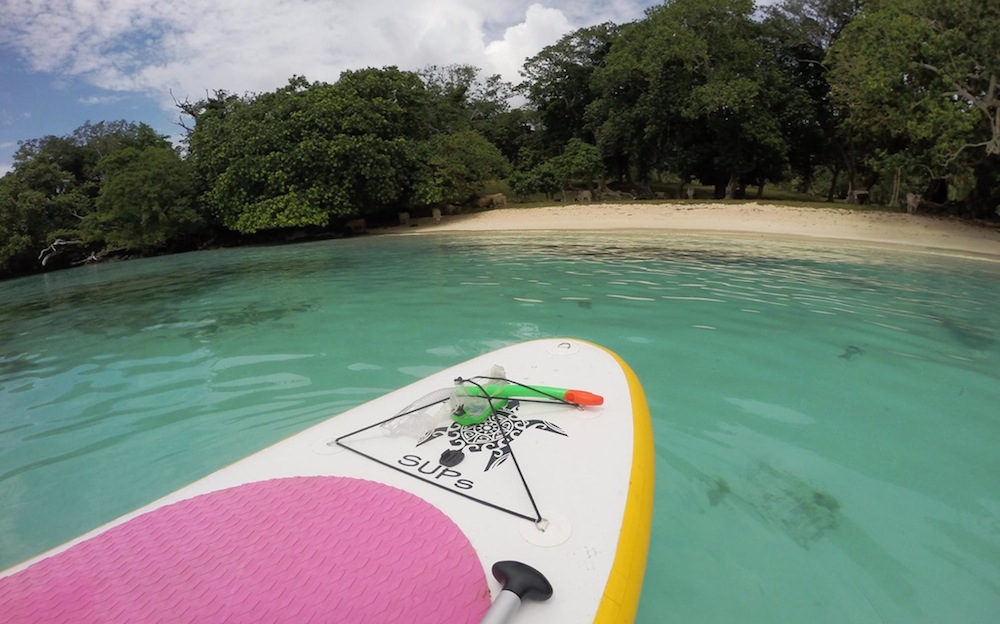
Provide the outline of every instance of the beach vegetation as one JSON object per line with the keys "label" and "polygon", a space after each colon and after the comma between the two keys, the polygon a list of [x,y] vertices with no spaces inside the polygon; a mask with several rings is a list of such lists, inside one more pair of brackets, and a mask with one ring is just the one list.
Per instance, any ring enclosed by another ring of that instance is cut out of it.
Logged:
{"label": "beach vegetation", "polygon": [[430,138],[426,147],[430,174],[418,188],[418,203],[424,205],[467,202],[470,198],[483,193],[487,179],[506,179],[510,172],[510,163],[497,146],[477,131],[471,129],[460,132],[436,135]]}
{"label": "beach vegetation", "polygon": [[303,77],[293,77],[285,87],[269,93],[249,95],[215,108],[210,101],[196,105],[195,125],[188,139],[190,154],[204,187],[200,200],[223,227],[245,234],[280,228],[327,227],[333,222],[410,207],[415,200],[419,181],[429,173],[423,141],[427,136],[427,93],[417,74],[389,68],[345,72],[336,84],[310,83]]}
{"label": "beach vegetation", "polygon": [[1000,4],[971,0],[873,0],[848,24],[830,48],[826,60],[831,69],[829,78],[835,100],[844,112],[843,130],[850,139],[866,145],[869,164],[877,178],[903,180],[911,189],[922,180],[929,196],[932,183],[943,189],[952,186],[952,193],[923,198],[937,205],[956,198],[975,216],[991,216],[1000,206],[1000,192],[996,183],[1000,169]]}
{"label": "beach vegetation", "polygon": [[[158,134],[148,125],[116,121],[110,122],[86,123],[69,136],[49,136],[22,142],[15,156],[14,170],[0,179],[0,276],[16,275],[65,264],[70,258],[86,256],[104,245],[92,228],[100,218],[127,220],[123,213],[135,209],[133,216],[141,221],[139,202],[129,199],[123,206],[115,196],[124,193],[128,196],[145,191],[126,183],[126,159],[121,154],[140,154],[148,150],[159,150],[180,166],[186,166],[167,138]],[[161,168],[158,173],[170,176],[163,184],[179,190],[178,194],[163,198],[174,210],[183,211],[182,203],[191,195],[191,182],[175,169],[166,170]],[[112,234],[115,246],[136,249],[145,247],[143,240],[130,238],[139,230]],[[171,234],[160,239],[165,243]]]}
{"label": "beach vegetation", "polygon": [[595,187],[594,179],[602,175],[604,167],[600,152],[597,147],[578,138],[572,138],[566,144],[561,154],[552,158],[547,161],[549,167],[563,183],[562,188],[569,189],[573,179],[581,179],[585,181],[587,190]]}
{"label": "beach vegetation", "polygon": [[465,64],[430,66],[413,72],[393,67],[345,70],[335,82],[313,82],[298,74],[271,92],[236,94],[216,89],[201,100],[177,102],[184,136],[179,149],[145,124],[120,121],[85,123],[72,134],[22,141],[11,172],[0,178],[0,276],[18,275],[110,255],[144,255],[213,244],[337,235],[424,216],[475,209],[484,197],[502,193],[522,201],[744,199],[839,201],[850,206],[995,218],[1000,207],[1000,4],[973,0],[783,0],[762,8],[751,0],[668,0],[629,24],[602,23],[573,30],[525,61],[518,85]]}
{"label": "beach vegetation", "polygon": [[733,199],[741,180],[762,176],[777,179],[786,165],[787,142],[781,130],[782,114],[792,88],[767,56],[759,23],[752,18],[755,8],[752,0],[677,0],[648,10],[645,19],[627,28],[612,46],[604,66],[594,73],[600,93],[588,112],[598,129],[598,142],[605,154],[629,165],[620,174],[634,173],[642,195],[649,195],[652,176],[658,170],[677,172],[716,185],[720,198]]}
{"label": "beach vegetation", "polygon": [[550,200],[563,189],[563,180],[551,162],[547,161],[527,170],[517,170],[511,174],[509,182],[511,190],[522,202],[532,195],[542,194],[546,200]]}
{"label": "beach vegetation", "polygon": [[103,178],[93,209],[83,217],[76,231],[89,248],[147,253],[177,245],[187,249],[186,240],[197,235],[203,228],[203,218],[196,208],[192,191],[190,166],[172,146],[160,144],[141,148],[131,147],[113,152],[98,162],[98,170]]}
{"label": "beach vegetation", "polygon": [[597,71],[605,65],[607,57],[620,35],[620,27],[611,23],[604,23],[571,32],[526,61],[521,72],[524,79],[518,90],[527,100],[537,119],[537,149],[541,160],[558,155],[572,138],[579,139],[596,145],[596,133],[587,111],[597,98],[599,85],[593,80]]}

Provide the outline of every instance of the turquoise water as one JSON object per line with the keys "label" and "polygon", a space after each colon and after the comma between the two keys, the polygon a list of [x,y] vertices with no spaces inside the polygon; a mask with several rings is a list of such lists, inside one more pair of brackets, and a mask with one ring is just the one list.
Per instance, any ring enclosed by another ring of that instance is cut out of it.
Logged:
{"label": "turquoise water", "polygon": [[373,237],[281,247],[224,250],[88,267],[0,283],[0,569],[27,558],[329,416],[460,361],[506,344],[539,337],[574,336],[602,344],[627,359],[643,381],[653,414],[657,456],[656,511],[639,622],[986,622],[1000,612],[1000,314],[1000,263],[858,247],[685,235],[537,235]]}

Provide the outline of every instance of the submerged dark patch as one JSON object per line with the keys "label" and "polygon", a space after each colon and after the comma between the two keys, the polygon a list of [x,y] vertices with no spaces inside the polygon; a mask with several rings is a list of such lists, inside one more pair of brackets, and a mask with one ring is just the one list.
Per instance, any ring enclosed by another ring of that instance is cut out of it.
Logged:
{"label": "submerged dark patch", "polygon": [[860,348],[854,345],[848,345],[843,352],[839,357],[847,360],[851,360],[860,355],[864,354],[864,351]]}
{"label": "submerged dark patch", "polygon": [[777,469],[769,465],[762,464],[747,475],[746,479],[731,486],[726,480],[716,477],[707,492],[710,506],[717,506],[725,500],[732,500],[732,504],[749,508],[775,530],[783,532],[803,548],[807,548],[840,525],[840,502],[827,492],[816,488],[800,477]]}

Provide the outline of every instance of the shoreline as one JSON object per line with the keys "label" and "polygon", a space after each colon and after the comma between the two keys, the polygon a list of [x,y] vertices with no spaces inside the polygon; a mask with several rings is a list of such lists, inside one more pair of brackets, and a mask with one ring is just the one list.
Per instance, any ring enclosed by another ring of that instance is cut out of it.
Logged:
{"label": "shoreline", "polygon": [[759,203],[600,204],[596,203],[527,208],[504,208],[463,215],[445,216],[439,224],[427,217],[413,220],[420,230],[398,226],[389,229],[392,234],[426,234],[444,232],[521,231],[584,231],[663,230],[696,233],[758,235],[773,238],[819,239],[976,257],[1000,261],[1000,227],[980,226],[952,218],[827,207],[808,208]]}

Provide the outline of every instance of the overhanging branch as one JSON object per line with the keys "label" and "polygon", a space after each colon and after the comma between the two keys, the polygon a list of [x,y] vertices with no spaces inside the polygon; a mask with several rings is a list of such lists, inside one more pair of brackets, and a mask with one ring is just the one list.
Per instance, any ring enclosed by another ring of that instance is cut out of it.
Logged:
{"label": "overhanging branch", "polygon": [[947,78],[941,69],[928,63],[914,63],[915,67],[924,69],[944,78],[949,81],[953,90],[944,92],[943,96],[960,98],[975,107],[982,115],[990,129],[991,138],[983,142],[963,146],[948,160],[950,164],[964,149],[983,147],[988,155],[1000,155],[1000,100],[996,73],[990,73],[988,86],[982,94],[974,94],[961,82]]}

